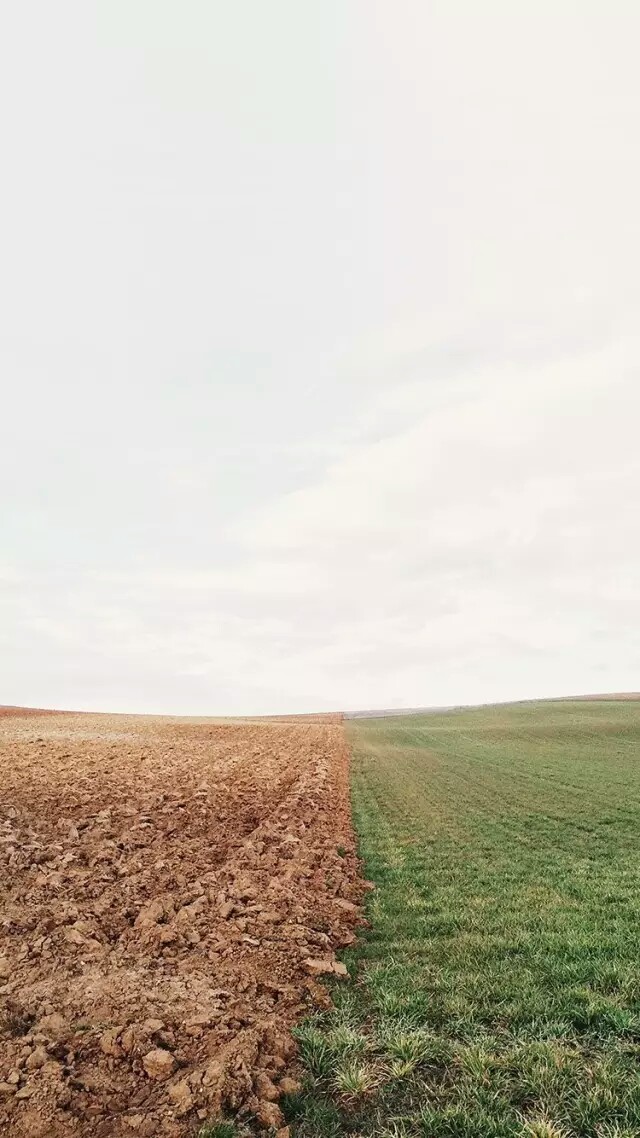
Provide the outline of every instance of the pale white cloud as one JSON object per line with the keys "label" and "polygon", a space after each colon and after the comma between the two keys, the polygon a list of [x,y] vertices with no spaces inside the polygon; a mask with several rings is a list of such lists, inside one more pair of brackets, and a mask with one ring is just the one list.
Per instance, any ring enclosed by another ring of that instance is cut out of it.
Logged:
{"label": "pale white cloud", "polygon": [[640,463],[636,438],[640,409],[637,265],[640,261],[640,81],[635,59],[640,11],[624,0],[606,6],[546,0],[527,9],[504,2],[333,0],[317,7],[276,0],[268,8],[195,3],[179,16],[154,3],[62,1],[52,13],[40,1],[13,8],[0,47],[0,85],[16,112],[8,131],[0,227],[2,235],[0,368],[6,387],[0,431],[0,701],[118,709],[224,713],[450,703],[636,686],[640,655]]}
{"label": "pale white cloud", "polygon": [[[633,375],[634,345],[632,341],[556,364],[471,373],[460,381],[466,396],[417,414],[410,425],[375,441],[360,441],[310,485],[277,499],[227,536],[227,569],[182,571],[158,568],[83,574],[68,591],[44,588],[40,611],[22,618],[22,630],[56,642],[59,651],[98,663],[103,677],[116,667],[138,692],[142,670],[161,687],[172,674],[180,684],[200,682],[179,698],[185,710],[198,710],[205,690],[216,713],[291,708],[460,702],[633,685],[634,670],[640,663],[640,587],[636,571],[640,550],[636,506],[640,493],[640,464],[634,447],[640,390]],[[108,704],[94,680],[94,700]],[[34,597],[34,580],[25,593]]]}

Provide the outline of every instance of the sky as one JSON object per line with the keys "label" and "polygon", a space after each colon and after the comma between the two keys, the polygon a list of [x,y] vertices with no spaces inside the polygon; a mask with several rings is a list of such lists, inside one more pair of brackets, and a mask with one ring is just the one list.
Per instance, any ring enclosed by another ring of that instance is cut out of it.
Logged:
{"label": "sky", "polygon": [[221,715],[445,705],[640,688],[640,69],[640,5],[631,0],[233,0],[22,0],[0,14],[0,385],[0,702],[78,709]]}

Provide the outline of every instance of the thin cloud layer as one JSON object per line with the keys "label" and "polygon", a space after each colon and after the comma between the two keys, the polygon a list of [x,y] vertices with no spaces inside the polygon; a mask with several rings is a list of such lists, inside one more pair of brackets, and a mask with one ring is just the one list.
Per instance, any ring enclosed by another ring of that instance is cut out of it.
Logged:
{"label": "thin cloud layer", "polygon": [[227,533],[228,569],[186,572],[157,567],[125,573],[98,572],[61,578],[5,576],[13,635],[60,660],[59,701],[68,702],[68,685],[79,658],[85,662],[84,676],[76,678],[77,702],[88,705],[240,713],[339,707],[442,704],[632,687],[639,649],[638,527],[635,515],[640,485],[640,466],[635,443],[640,391],[630,374],[637,346],[627,340],[602,351],[523,372],[519,365],[461,380],[450,404],[417,413],[409,425],[383,438],[354,444],[311,485],[283,496]]}
{"label": "thin cloud layer", "polygon": [[174,19],[151,2],[65,3],[52,16],[43,1],[37,42],[31,10],[15,8],[0,47],[0,82],[17,114],[8,135],[0,298],[6,318],[0,340],[0,370],[6,387],[0,429],[0,702],[111,710],[230,714],[447,704],[638,687],[640,350],[638,330],[640,80],[635,59],[640,13],[633,5],[538,4],[533,8],[470,0],[328,3],[315,11],[288,0],[245,6],[195,4]]}

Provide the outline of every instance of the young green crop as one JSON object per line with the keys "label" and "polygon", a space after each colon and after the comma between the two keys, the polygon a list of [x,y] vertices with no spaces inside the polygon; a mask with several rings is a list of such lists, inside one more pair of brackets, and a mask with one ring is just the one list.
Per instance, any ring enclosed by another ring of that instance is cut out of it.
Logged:
{"label": "young green crop", "polygon": [[640,1133],[640,703],[604,702],[524,705],[351,723],[354,816],[368,876],[377,884],[367,909],[371,927],[356,955],[360,980],[351,988],[336,988],[337,1009],[304,1026],[301,1041],[310,1069],[307,1092],[290,1104],[294,1133],[301,1138],[386,1134],[446,1138],[613,1138]]}

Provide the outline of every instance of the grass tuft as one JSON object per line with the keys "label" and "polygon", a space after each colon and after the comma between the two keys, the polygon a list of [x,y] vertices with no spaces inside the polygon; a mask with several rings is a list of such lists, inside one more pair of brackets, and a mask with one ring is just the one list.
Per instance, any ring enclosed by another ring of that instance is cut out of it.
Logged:
{"label": "grass tuft", "polygon": [[376,1084],[376,1073],[372,1067],[355,1058],[348,1057],[336,1068],[333,1076],[332,1085],[338,1093],[347,1097],[356,1098],[370,1092]]}
{"label": "grass tuft", "polygon": [[336,1027],[331,1028],[326,1034],[325,1039],[332,1056],[338,1058],[348,1055],[362,1055],[368,1049],[368,1039],[361,1033],[346,1023],[338,1023]]}
{"label": "grass tuft", "polygon": [[570,1138],[568,1130],[564,1127],[543,1119],[526,1122],[524,1133],[527,1138]]}
{"label": "grass tuft", "polygon": [[304,1023],[295,1028],[293,1034],[299,1044],[300,1058],[313,1076],[317,1079],[324,1079],[329,1078],[332,1072],[334,1059],[327,1037],[319,1028],[309,1023]]}
{"label": "grass tuft", "polygon": [[247,1133],[246,1129],[239,1129],[233,1121],[229,1120],[219,1120],[207,1124],[199,1131],[198,1138],[243,1138]]}

